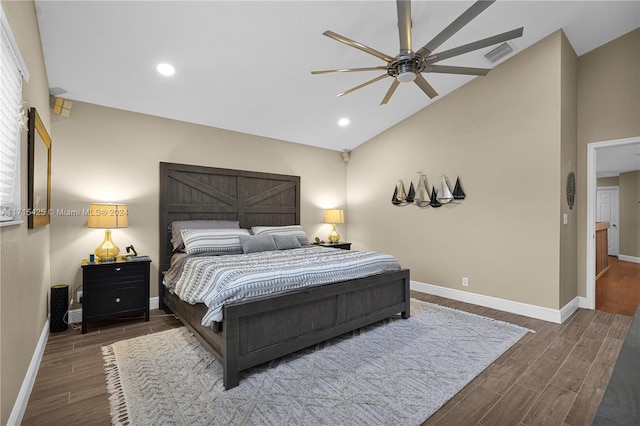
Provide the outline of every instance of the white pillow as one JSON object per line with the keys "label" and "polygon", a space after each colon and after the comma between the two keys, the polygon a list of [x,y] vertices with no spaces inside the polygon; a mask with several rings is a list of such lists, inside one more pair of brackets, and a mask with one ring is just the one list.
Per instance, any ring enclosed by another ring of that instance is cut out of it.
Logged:
{"label": "white pillow", "polygon": [[306,246],[310,245],[309,239],[302,226],[298,225],[292,225],[288,226],[256,226],[252,227],[252,231],[254,235],[262,235],[266,234],[277,235],[275,234],[284,235],[294,235],[298,240],[302,246]]}
{"label": "white pillow", "polygon": [[233,254],[242,254],[243,250],[239,236],[242,235],[249,235],[248,229],[182,229],[181,233],[185,246],[185,253],[192,254],[206,253],[214,255]]}

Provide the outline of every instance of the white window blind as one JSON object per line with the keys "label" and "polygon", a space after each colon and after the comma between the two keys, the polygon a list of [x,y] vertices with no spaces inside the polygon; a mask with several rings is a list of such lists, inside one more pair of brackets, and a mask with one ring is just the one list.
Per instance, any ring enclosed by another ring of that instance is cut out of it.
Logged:
{"label": "white window blind", "polygon": [[3,11],[0,7],[0,128],[0,223],[20,220],[20,142],[21,138],[20,115],[20,108],[22,104],[22,78],[27,75],[25,67]]}

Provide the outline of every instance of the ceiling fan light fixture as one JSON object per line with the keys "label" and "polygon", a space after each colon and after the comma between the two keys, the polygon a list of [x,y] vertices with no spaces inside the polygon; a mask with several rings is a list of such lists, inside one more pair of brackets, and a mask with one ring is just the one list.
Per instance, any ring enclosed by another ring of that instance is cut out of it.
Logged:
{"label": "ceiling fan light fixture", "polygon": [[404,83],[407,82],[411,82],[415,80],[417,76],[415,72],[413,71],[403,71],[398,74],[396,78],[398,82]]}

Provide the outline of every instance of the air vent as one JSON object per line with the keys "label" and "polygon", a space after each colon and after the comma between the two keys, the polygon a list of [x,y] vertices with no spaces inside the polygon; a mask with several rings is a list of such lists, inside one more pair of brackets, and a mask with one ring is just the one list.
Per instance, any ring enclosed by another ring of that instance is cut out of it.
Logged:
{"label": "air vent", "polygon": [[514,51],[510,44],[505,42],[500,45],[484,55],[484,56],[489,62],[494,63],[498,62],[501,59],[505,57]]}

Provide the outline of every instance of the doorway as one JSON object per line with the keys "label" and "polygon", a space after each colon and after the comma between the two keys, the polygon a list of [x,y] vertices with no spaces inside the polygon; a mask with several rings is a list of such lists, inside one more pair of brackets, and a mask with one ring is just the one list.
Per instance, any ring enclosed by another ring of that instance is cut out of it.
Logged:
{"label": "doorway", "polygon": [[[597,166],[598,150],[602,153],[616,151],[609,148],[631,149],[636,150],[640,153],[640,137],[622,139],[591,143],[587,145],[587,208],[586,263],[586,308],[595,309],[596,280],[595,279],[595,225],[597,218],[597,210],[598,206],[597,199]],[[640,156],[626,156],[633,159]],[[632,171],[630,170],[618,170],[618,172],[623,171]],[[634,170],[640,170],[639,167]]]}
{"label": "doorway", "polygon": [[608,222],[610,226],[607,231],[608,243],[608,255],[617,257],[619,253],[619,230],[618,226],[619,220],[619,189],[617,186],[613,187],[602,187],[598,186],[596,198],[596,222]]}

